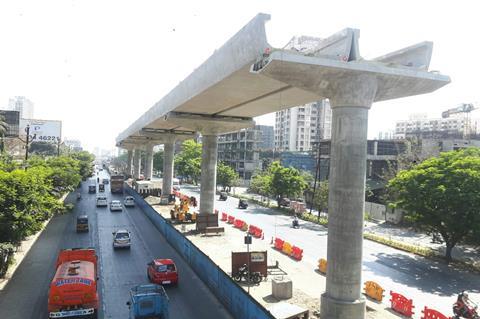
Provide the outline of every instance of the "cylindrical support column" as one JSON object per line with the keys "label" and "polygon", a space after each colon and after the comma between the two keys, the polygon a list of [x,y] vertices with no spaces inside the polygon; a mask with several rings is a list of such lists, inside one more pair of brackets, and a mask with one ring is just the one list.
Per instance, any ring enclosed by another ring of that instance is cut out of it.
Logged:
{"label": "cylindrical support column", "polygon": [[364,206],[367,147],[368,112],[376,92],[376,83],[373,78],[363,77],[351,81],[347,81],[343,87],[337,88],[336,98],[331,99],[332,113],[331,166],[329,179],[328,228],[326,291],[321,298],[321,318],[330,319],[365,319],[365,300],[362,294],[362,260],[363,240]]}
{"label": "cylindrical support column", "polygon": [[147,180],[151,180],[152,178],[153,158],[153,145],[151,144],[147,144],[146,151],[146,158],[145,175],[145,179]]}
{"label": "cylindrical support column", "polygon": [[172,192],[173,183],[174,165],[174,155],[175,143],[173,140],[172,142],[168,142],[164,144],[164,158],[163,167],[162,190],[162,195],[170,195]]}
{"label": "cylindrical support column", "polygon": [[127,177],[128,177],[132,175],[132,168],[133,152],[132,150],[128,150],[127,155],[127,172],[126,170]]}
{"label": "cylindrical support column", "polygon": [[134,170],[133,175],[134,179],[138,179],[140,178],[141,166],[141,150],[137,149],[135,149],[134,152],[134,158],[133,162]]}
{"label": "cylindrical support column", "polygon": [[202,135],[202,151],[201,174],[201,182],[200,205],[200,214],[213,214],[214,210],[216,183],[217,157],[217,153],[218,143],[216,135]]}

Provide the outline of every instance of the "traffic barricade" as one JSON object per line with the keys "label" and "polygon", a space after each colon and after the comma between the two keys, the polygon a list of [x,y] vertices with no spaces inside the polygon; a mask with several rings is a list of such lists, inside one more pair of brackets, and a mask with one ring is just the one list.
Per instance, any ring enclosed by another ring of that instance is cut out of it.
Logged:
{"label": "traffic barricade", "polygon": [[292,245],[288,242],[284,242],[282,249],[282,252],[288,255],[291,255],[292,249]]}
{"label": "traffic barricade", "polygon": [[327,260],[323,258],[321,258],[320,260],[319,258],[318,265],[318,269],[321,273],[326,274],[327,270]]}
{"label": "traffic barricade", "polygon": [[263,230],[257,227],[254,228],[254,232],[253,236],[257,238],[261,238],[263,235]]}
{"label": "traffic barricade", "polygon": [[222,212],[222,214],[221,221],[225,221],[223,222],[227,221],[228,217],[228,215],[224,212]]}
{"label": "traffic barricade", "polygon": [[275,240],[274,245],[275,249],[282,251],[283,245],[284,245],[284,241],[283,240],[279,238],[275,238]]}
{"label": "traffic barricade", "polygon": [[377,283],[373,281],[366,281],[364,284],[364,291],[367,296],[371,298],[380,302],[381,302],[384,296],[383,294],[385,290]]}
{"label": "traffic barricade", "polygon": [[254,225],[250,225],[248,231],[248,233],[252,235],[253,236],[255,232],[256,227]]}
{"label": "traffic barricade", "polygon": [[414,306],[413,305],[413,301],[412,299],[408,299],[404,296],[398,293],[396,293],[392,291],[390,291],[391,298],[390,300],[391,304],[391,308],[395,311],[409,318],[411,318],[414,313],[413,310]]}
{"label": "traffic barricade", "polygon": [[300,247],[293,246],[292,248],[291,257],[299,261],[303,258],[303,249],[298,248]]}
{"label": "traffic barricade", "polygon": [[228,220],[227,223],[232,224],[234,224],[235,220],[235,217],[233,216],[228,216]]}
{"label": "traffic barricade", "polygon": [[429,308],[425,306],[424,310],[422,310],[422,315],[421,319],[449,319],[451,318],[444,315],[438,311]]}
{"label": "traffic barricade", "polygon": [[234,222],[234,226],[235,228],[239,228],[240,229],[243,225],[243,221],[238,219],[237,218]]}
{"label": "traffic barricade", "polygon": [[242,232],[243,231],[247,231],[248,229],[248,224],[245,222],[244,221],[241,227]]}

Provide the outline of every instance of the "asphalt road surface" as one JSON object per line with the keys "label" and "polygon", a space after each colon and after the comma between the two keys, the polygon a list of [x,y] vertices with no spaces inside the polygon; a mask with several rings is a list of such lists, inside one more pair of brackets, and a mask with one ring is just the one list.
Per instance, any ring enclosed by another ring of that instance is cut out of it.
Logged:
{"label": "asphalt road surface", "polygon": [[[415,311],[418,316],[425,305],[440,311],[447,315],[451,315],[452,305],[456,299],[456,295],[463,290],[468,291],[472,300],[480,302],[480,275],[464,271],[455,270],[440,262],[433,261],[383,245],[364,239],[363,252],[363,282],[370,280],[378,282],[385,290],[384,303],[388,303],[390,290],[400,293],[413,300],[416,307]],[[261,206],[250,203],[246,210],[237,209],[238,199],[230,197],[225,201],[219,201],[216,195],[215,208],[222,212],[232,215],[263,229],[266,239],[277,236],[291,243],[304,249],[303,260],[317,266],[318,258],[327,258],[327,229],[322,226],[300,220],[300,229],[291,228],[292,218]],[[181,192],[199,198],[199,188],[187,185],[181,185]]]}
{"label": "asphalt road surface", "polygon": [[[123,212],[110,212],[109,208],[95,207],[95,194],[88,194],[88,181],[82,184],[82,199],[78,201],[72,195],[70,201],[77,203],[73,213],[55,217],[44,231],[21,264],[14,276],[0,295],[0,318],[19,319],[43,319],[48,318],[47,306],[48,288],[55,271],[54,266],[59,249],[77,247],[94,247],[99,257],[101,307],[98,318],[128,319],[128,308],[125,304],[129,297],[129,289],[135,285],[148,282],[146,275],[147,263],[153,258],[173,258],[179,270],[179,286],[165,288],[170,300],[170,317],[177,319],[197,318],[195,319],[233,318],[208,289],[138,208],[124,208]],[[112,246],[112,232],[119,228],[126,228],[132,233],[132,249],[114,250]],[[75,233],[75,216],[85,214],[89,216],[90,231],[86,233]],[[106,185],[105,192],[109,201],[114,198],[123,201],[124,196],[110,193],[109,185]],[[100,180],[108,175],[100,171]]]}

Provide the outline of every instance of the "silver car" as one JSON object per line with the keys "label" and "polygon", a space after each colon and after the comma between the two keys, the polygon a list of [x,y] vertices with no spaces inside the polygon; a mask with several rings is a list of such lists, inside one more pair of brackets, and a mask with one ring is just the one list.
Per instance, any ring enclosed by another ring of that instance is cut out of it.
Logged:
{"label": "silver car", "polygon": [[123,211],[123,207],[121,202],[118,200],[112,200],[110,203],[110,211]]}
{"label": "silver car", "polygon": [[126,196],[124,200],[124,206],[127,207],[133,207],[135,206],[135,202],[133,197],[131,196]]}
{"label": "silver car", "polygon": [[131,245],[131,239],[130,232],[125,229],[121,229],[114,232],[112,232],[113,236],[113,248],[127,248],[129,249]]}

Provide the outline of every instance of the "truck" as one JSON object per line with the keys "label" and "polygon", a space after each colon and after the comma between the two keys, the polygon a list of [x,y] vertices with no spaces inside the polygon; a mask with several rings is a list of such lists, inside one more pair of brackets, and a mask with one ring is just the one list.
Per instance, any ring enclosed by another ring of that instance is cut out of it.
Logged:
{"label": "truck", "polygon": [[95,250],[91,248],[75,248],[61,250],[57,258],[56,265],[56,272],[50,284],[48,296],[48,308],[49,318],[69,318],[73,317],[78,318],[93,319],[97,319],[98,314],[99,298],[97,290],[97,256]]}
{"label": "truck", "polygon": [[163,287],[155,284],[144,284],[133,287],[130,291],[130,299],[127,303],[129,310],[129,319],[142,319],[144,318],[169,319],[169,299]]}
{"label": "truck", "polygon": [[110,185],[111,193],[123,193],[124,191],[124,176],[122,175],[112,175],[110,178]]}

